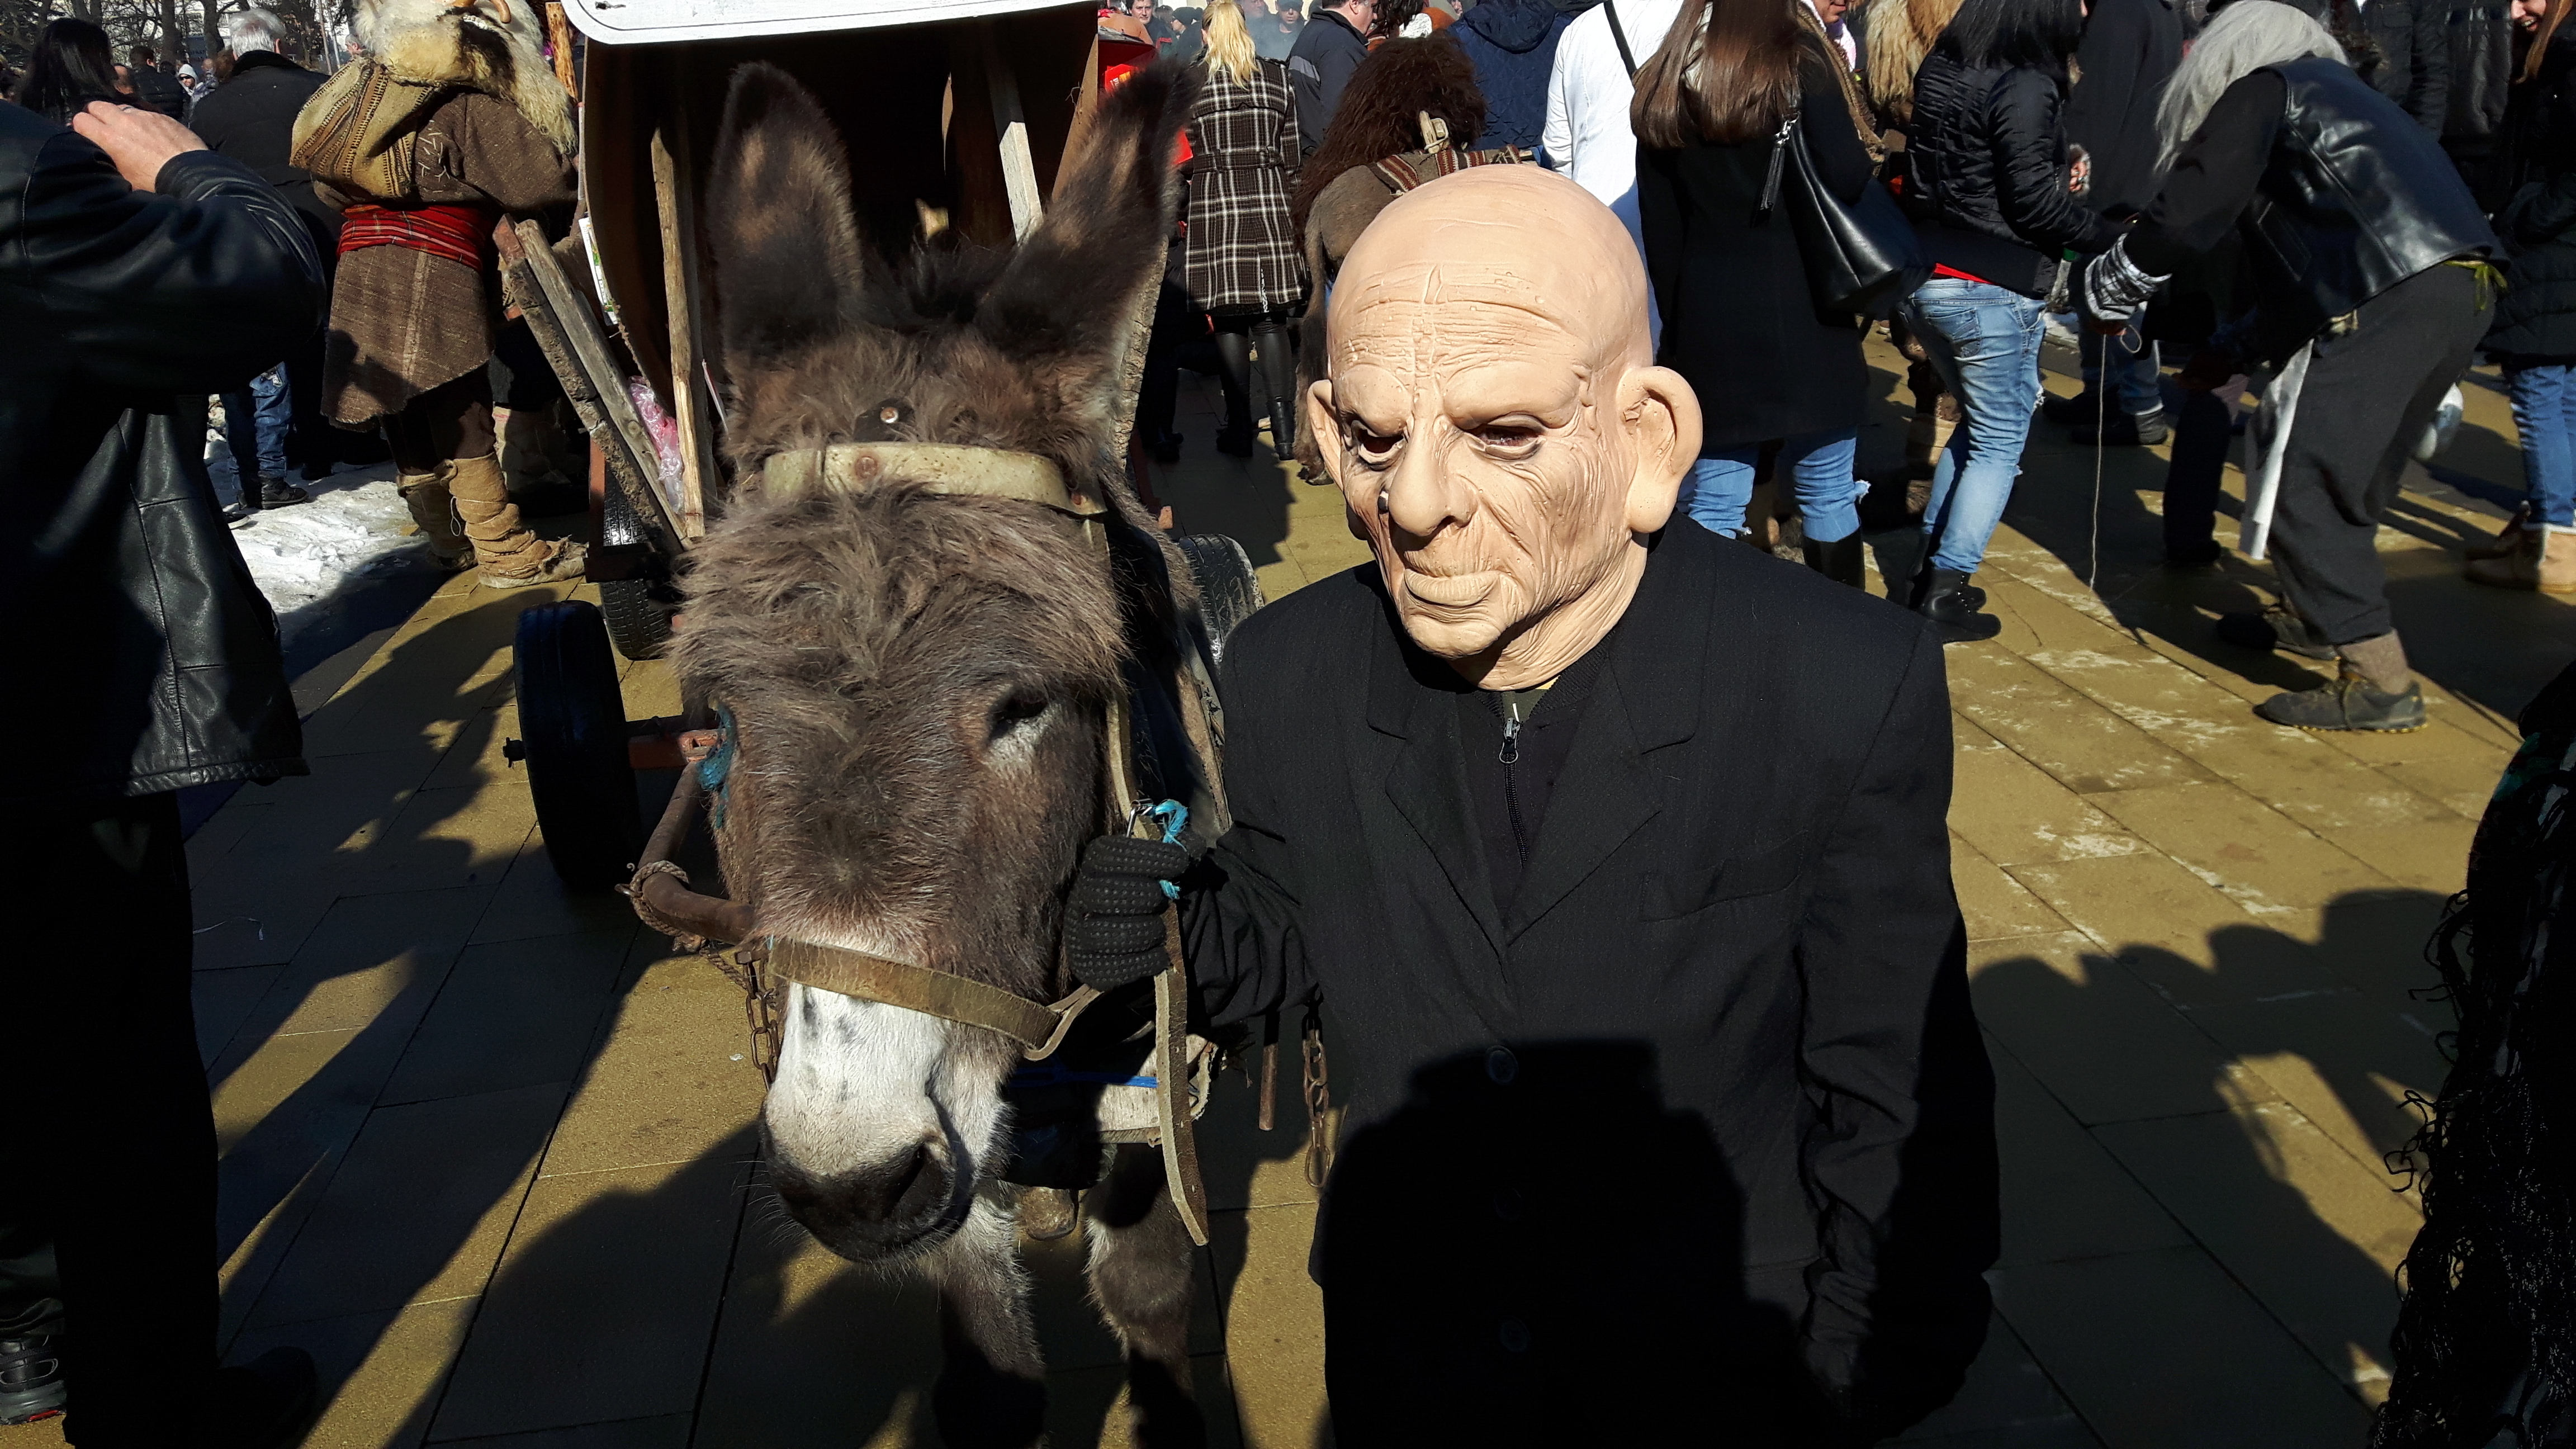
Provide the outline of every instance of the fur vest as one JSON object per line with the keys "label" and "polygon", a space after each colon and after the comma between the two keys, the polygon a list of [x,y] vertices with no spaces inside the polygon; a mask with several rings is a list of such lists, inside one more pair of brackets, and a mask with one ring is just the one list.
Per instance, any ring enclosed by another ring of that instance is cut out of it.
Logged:
{"label": "fur vest", "polygon": [[366,57],[336,73],[303,108],[294,127],[293,161],[345,196],[395,202],[416,199],[415,149],[428,118],[458,90],[471,90],[509,104],[564,157],[572,156],[576,144],[572,102],[546,62],[533,7],[510,0],[478,0],[457,9],[431,0],[378,0],[362,9],[359,29]]}

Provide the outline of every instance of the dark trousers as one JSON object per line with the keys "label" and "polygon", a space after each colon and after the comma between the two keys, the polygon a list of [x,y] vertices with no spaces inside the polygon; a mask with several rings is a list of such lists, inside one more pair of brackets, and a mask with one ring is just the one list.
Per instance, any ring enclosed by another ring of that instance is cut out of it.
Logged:
{"label": "dark trousers", "polygon": [[2168,558],[2187,559],[2203,556],[2215,541],[2217,501],[2232,434],[2232,417],[2229,408],[2209,391],[2185,391],[2175,422],[2162,510],[2163,541]]}
{"label": "dark trousers", "polygon": [[385,422],[385,437],[401,474],[430,474],[450,460],[494,455],[497,445],[492,419],[493,390],[487,369],[480,367],[413,397],[400,412]]}
{"label": "dark trousers", "polygon": [[193,1444],[214,1359],[218,1308],[215,1251],[216,1141],[192,1013],[189,891],[176,796],[165,794],[79,806],[14,810],[1,862],[33,928],[0,963],[0,1022],[7,1023],[0,1082],[10,1121],[0,1136],[0,1325],[66,1333],[64,1362],[73,1397],[65,1427],[84,1449]]}
{"label": "dark trousers", "polygon": [[2340,645],[2377,637],[2393,630],[2376,538],[2379,523],[2399,490],[2403,469],[2448,388],[2459,379],[2492,318],[2480,305],[2477,279],[2464,268],[2438,264],[2362,304],[2350,333],[2319,338],[2301,390],[2284,461],[2270,540],[2286,599],[2328,642]]}

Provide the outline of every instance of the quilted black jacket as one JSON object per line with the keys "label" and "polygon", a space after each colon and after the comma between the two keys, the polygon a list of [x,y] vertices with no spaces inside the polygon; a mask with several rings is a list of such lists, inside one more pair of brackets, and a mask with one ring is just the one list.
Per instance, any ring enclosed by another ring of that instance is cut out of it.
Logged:
{"label": "quilted black jacket", "polygon": [[1912,167],[1904,200],[1931,260],[1998,286],[2035,297],[2048,294],[2062,253],[2070,248],[2087,255],[2109,249],[2118,229],[2088,209],[2070,188],[2070,150],[2062,119],[2063,97],[2058,79],[2035,67],[1968,67],[1946,48],[1937,48],[1918,70],[1908,148]]}
{"label": "quilted black jacket", "polygon": [[96,145],[20,106],[0,106],[0,438],[0,617],[11,620],[12,673],[42,733],[35,766],[8,773],[0,802],[68,801],[159,793],[201,783],[303,773],[299,731],[280,656],[276,622],[222,522],[203,465],[206,394],[238,385],[276,361],[321,322],[321,266],[305,227],[279,191],[246,167],[205,150],[172,158],[149,193],[132,190]]}
{"label": "quilted black jacket", "polygon": [[2495,223],[2509,253],[2506,290],[2498,300],[2496,319],[2483,346],[2492,353],[2519,358],[2576,361],[2576,31],[2564,31],[2554,40],[2535,85],[2521,87],[2516,99],[2527,178]]}

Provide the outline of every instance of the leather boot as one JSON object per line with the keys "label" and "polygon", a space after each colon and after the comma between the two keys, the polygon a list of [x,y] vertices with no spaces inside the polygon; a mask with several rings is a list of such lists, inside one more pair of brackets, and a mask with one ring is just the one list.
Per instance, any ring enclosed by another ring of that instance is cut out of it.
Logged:
{"label": "leather boot", "polygon": [[2464,552],[2464,557],[2471,560],[2501,558],[2513,552],[2518,543],[2529,515],[2528,504],[2518,507],[2494,537],[2486,543],[2469,546]]}
{"label": "leather boot", "polygon": [[1833,580],[1857,588],[1865,588],[1865,555],[1861,535],[1856,532],[1843,538],[1829,542],[1820,542],[1810,538],[1802,540],[1803,555],[1807,566]]}
{"label": "leather boot", "polygon": [[1971,575],[1954,570],[1935,567],[1929,569],[1923,594],[1915,610],[1933,622],[1944,644],[1981,641],[1995,637],[2001,631],[2000,619],[1980,611],[1984,594],[1969,583]]}
{"label": "leather boot", "polygon": [[1254,329],[1253,335],[1269,410],[1274,453],[1281,462],[1293,460],[1297,416],[1295,396],[1295,361],[1287,327],[1278,323],[1266,323]]}
{"label": "leather boot", "polygon": [[522,522],[517,509],[509,503],[505,478],[494,455],[452,461],[449,482],[457,514],[472,545],[483,585],[499,589],[581,579],[585,548],[579,541],[538,539]]}
{"label": "leather boot", "polygon": [[2498,557],[2473,559],[2465,566],[2465,576],[2469,581],[2495,587],[2563,594],[2576,592],[2576,532],[2550,526],[2537,530],[2525,529],[2509,551]]}
{"label": "leather boot", "polygon": [[435,473],[397,475],[398,491],[431,550],[434,561],[442,568],[459,569],[473,561],[473,547],[456,521],[449,485],[454,466],[445,464]]}

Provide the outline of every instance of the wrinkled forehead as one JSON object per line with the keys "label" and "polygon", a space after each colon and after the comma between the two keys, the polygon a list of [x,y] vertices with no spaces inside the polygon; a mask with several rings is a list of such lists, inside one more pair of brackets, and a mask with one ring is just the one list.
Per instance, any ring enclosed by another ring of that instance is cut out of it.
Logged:
{"label": "wrinkled forehead", "polygon": [[1577,367],[1604,363],[1615,349],[1585,335],[1583,310],[1535,269],[1508,264],[1427,259],[1391,265],[1353,283],[1349,270],[1333,296],[1330,314],[1331,366],[1336,376],[1354,366],[1369,365],[1415,374],[1526,359]]}

